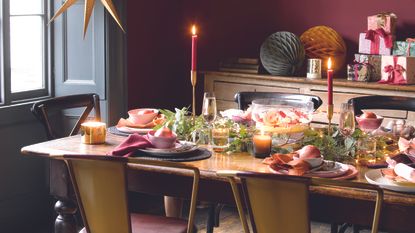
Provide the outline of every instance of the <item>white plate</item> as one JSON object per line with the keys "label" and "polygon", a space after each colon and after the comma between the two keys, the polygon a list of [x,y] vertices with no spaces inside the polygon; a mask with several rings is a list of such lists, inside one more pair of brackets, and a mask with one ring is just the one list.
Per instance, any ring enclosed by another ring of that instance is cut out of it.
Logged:
{"label": "white plate", "polygon": [[[344,175],[349,171],[350,167],[346,164],[340,163],[338,162],[324,161],[324,164],[305,173],[304,176],[315,177],[326,178],[330,178],[339,177]],[[287,174],[288,172],[289,171],[283,169],[277,170],[275,170],[270,167],[271,170],[276,173],[283,174]],[[334,166],[330,167],[325,167],[326,166],[324,165],[330,163],[334,163]],[[324,168],[324,170],[320,170],[323,169]]]}
{"label": "white plate", "polygon": [[415,193],[415,183],[412,187],[412,185],[399,185],[398,183],[388,179],[383,176],[381,172],[381,169],[374,169],[376,170],[371,170],[365,173],[365,177],[368,182],[372,184],[378,185],[382,188],[400,192],[406,192]]}
{"label": "white plate", "polygon": [[124,126],[122,127],[117,127],[115,128],[121,132],[126,133],[133,133],[146,134],[153,129],[151,128],[135,128]]}
{"label": "white plate", "polygon": [[198,148],[196,144],[191,142],[184,141],[180,141],[178,144],[177,142],[174,148],[163,149],[153,148],[140,149],[140,151],[141,151],[158,156],[163,156],[176,155],[184,153],[186,153],[194,151]]}

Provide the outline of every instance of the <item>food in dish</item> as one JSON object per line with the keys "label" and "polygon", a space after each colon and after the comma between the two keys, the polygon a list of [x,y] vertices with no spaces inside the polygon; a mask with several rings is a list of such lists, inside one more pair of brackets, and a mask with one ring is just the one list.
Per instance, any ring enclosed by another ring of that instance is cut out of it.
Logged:
{"label": "food in dish", "polygon": [[[159,137],[155,135],[157,131],[151,130],[153,131],[148,132],[147,136],[152,145],[156,148],[163,149],[171,148],[175,146],[176,141],[177,137],[173,132],[164,134],[167,136],[162,135],[159,132]],[[164,131],[163,130],[163,128],[161,128],[162,129],[160,132]]]}
{"label": "food in dish", "polygon": [[128,119],[134,124],[140,125],[144,125],[149,123],[153,121],[153,119],[157,117],[158,113],[158,111],[157,109],[145,108],[140,108],[138,109],[133,109],[129,111],[128,112],[129,117]]}
{"label": "food in dish", "polygon": [[358,116],[356,116],[356,121],[357,121],[360,128],[364,130],[374,130],[378,128],[379,128],[383,121],[383,117],[379,116],[371,112],[366,112]]}
{"label": "food in dish", "polygon": [[288,134],[302,132],[308,128],[308,126],[312,119],[312,114],[314,109],[312,101],[306,102],[296,99],[257,99],[252,102],[252,119],[256,122],[256,126],[266,131],[277,133],[286,133]]}

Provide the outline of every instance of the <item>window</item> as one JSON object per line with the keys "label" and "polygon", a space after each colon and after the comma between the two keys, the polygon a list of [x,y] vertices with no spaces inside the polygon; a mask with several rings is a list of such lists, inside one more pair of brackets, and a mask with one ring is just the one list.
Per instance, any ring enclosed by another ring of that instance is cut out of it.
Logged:
{"label": "window", "polygon": [[1,101],[2,105],[7,105],[31,99],[48,95],[49,91],[48,58],[47,8],[48,5],[46,0],[0,0],[2,2],[1,21],[2,49],[0,58],[2,70],[1,69],[2,79],[0,92],[2,97]]}

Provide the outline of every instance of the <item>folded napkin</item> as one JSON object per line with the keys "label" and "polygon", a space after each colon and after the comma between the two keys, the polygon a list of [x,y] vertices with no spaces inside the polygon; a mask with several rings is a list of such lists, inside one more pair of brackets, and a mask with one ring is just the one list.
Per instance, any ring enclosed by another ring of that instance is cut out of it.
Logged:
{"label": "folded napkin", "polygon": [[407,165],[402,163],[398,163],[394,168],[394,172],[399,176],[404,178],[408,181],[411,182],[415,182],[415,169]]}
{"label": "folded napkin", "polygon": [[146,124],[136,124],[127,119],[121,118],[117,124],[116,127],[122,127],[139,128],[152,128],[156,126],[157,125],[163,124],[165,120],[165,116],[162,114],[160,114],[150,122]]}
{"label": "folded napkin", "polygon": [[390,169],[382,169],[381,171],[383,176],[388,179],[398,182],[411,182],[415,183],[415,169],[403,163],[397,163]]}
{"label": "folded napkin", "polygon": [[307,171],[311,170],[311,166],[309,163],[302,159],[295,159],[293,158],[298,156],[298,154],[294,152],[295,153],[284,154],[280,154],[278,153],[274,154],[267,158],[263,160],[263,163],[268,164],[272,169],[277,170],[287,170],[289,175],[295,175],[300,176],[304,175]]}
{"label": "folded napkin", "polygon": [[133,155],[139,149],[152,148],[153,146],[146,136],[142,136],[138,134],[131,134],[119,145],[112,151],[111,150],[110,155],[117,156],[129,157]]}
{"label": "folded napkin", "polygon": [[399,149],[401,153],[408,155],[408,156],[415,164],[415,143],[414,139],[408,140],[404,138],[400,137],[398,143]]}

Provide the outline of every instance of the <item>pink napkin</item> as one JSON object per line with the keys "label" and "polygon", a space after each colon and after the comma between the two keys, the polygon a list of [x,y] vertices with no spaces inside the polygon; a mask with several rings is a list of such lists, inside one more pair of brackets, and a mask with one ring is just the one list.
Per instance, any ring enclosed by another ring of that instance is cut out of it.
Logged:
{"label": "pink napkin", "polygon": [[132,134],[128,136],[126,140],[125,140],[112,151],[110,153],[111,155],[116,156],[130,157],[131,156],[139,149],[152,148],[153,146],[146,136],[142,136],[138,134]]}
{"label": "pink napkin", "polygon": [[415,161],[415,141],[414,139],[408,140],[404,138],[400,137],[398,143],[399,148],[400,152],[406,154],[414,163]]}

